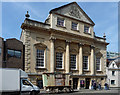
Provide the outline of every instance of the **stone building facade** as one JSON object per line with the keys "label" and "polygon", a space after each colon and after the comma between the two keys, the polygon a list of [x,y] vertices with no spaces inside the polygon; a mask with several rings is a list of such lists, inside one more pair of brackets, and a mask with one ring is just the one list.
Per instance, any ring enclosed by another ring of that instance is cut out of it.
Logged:
{"label": "stone building facade", "polygon": [[69,83],[74,89],[85,88],[89,89],[90,88],[93,81],[100,82],[101,82],[102,87],[103,86],[106,80],[106,48],[108,44],[106,41],[105,37],[101,38],[96,36],[93,30],[94,30],[94,23],[88,16],[80,7],[76,2],[72,2],[72,3],[67,4],[58,8],[56,8],[50,11],[49,14],[48,18],[46,19],[44,23],[37,21],[29,19],[29,14],[26,15],[27,17],[24,21],[21,26],[22,30],[21,36],[20,38],[21,40],[25,46],[25,70],[29,75],[31,81],[36,84],[39,83],[42,85],[42,74],[45,72],[51,73],[58,72],[69,75]]}
{"label": "stone building facade", "polygon": [[1,41],[0,46],[1,51],[0,49],[1,53],[0,59],[1,63],[0,61],[0,67],[5,68],[18,68],[24,70],[24,46],[22,42],[14,38],[8,39],[7,38],[5,42],[3,38],[1,38],[0,41]]}

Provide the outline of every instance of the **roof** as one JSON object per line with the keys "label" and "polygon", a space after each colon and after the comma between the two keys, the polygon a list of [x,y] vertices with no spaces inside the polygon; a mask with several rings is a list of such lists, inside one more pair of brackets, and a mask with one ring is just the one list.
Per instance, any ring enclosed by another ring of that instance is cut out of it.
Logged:
{"label": "roof", "polygon": [[95,24],[91,19],[83,10],[76,2],[72,2],[70,3],[69,3],[65,5],[61,6],[57,8],[52,9],[49,13],[51,13],[63,8],[73,4],[76,4],[79,8],[85,15],[92,23],[94,26]]}
{"label": "roof", "polygon": [[116,63],[117,67],[120,67],[120,55],[118,58],[113,61]]}
{"label": "roof", "polygon": [[119,69],[120,65],[120,56],[118,56],[118,57],[110,62],[109,66],[114,62],[117,66]]}
{"label": "roof", "polygon": [[0,39],[4,40],[4,38],[0,37]]}

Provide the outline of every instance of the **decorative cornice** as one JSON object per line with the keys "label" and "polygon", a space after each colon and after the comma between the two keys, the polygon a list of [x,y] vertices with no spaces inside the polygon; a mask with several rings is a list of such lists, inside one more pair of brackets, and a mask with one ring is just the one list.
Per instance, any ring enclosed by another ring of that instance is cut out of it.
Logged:
{"label": "decorative cornice", "polygon": [[50,40],[56,40],[56,37],[51,36],[49,39]]}
{"label": "decorative cornice", "polygon": [[95,48],[95,46],[94,45],[90,45],[91,48]]}
{"label": "decorative cornice", "polygon": [[80,46],[78,47],[81,47],[85,45],[82,43],[77,44]]}
{"label": "decorative cornice", "polygon": [[40,29],[44,30],[48,33],[55,32],[53,33],[58,33],[59,34],[60,33],[65,34],[69,36],[78,37],[77,39],[81,38],[86,40],[86,39],[90,41],[90,40],[96,42],[94,43],[98,43],[98,42],[102,44],[108,45],[110,43],[103,42],[105,41],[100,41],[96,39],[92,38],[79,35],[75,34],[68,32],[70,33],[59,30],[57,30],[50,28],[48,29],[44,27],[40,27],[28,24],[24,23],[23,23],[21,27],[22,29],[26,29],[39,31]]}
{"label": "decorative cornice", "polygon": [[71,41],[70,40],[66,40],[65,39],[66,43],[71,43]]}

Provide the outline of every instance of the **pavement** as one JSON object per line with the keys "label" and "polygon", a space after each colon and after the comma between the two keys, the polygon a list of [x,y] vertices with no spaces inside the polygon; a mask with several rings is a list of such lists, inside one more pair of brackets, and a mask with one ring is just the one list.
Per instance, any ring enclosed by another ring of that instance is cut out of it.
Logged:
{"label": "pavement", "polygon": [[48,94],[53,95],[69,95],[67,94],[74,95],[120,95],[120,89],[116,89],[104,90],[93,90],[87,89],[84,89],[80,90],[74,90],[74,91],[69,93],[65,93],[61,92],[56,94],[54,93],[49,93],[43,90],[42,92],[42,89],[39,95],[50,95]]}

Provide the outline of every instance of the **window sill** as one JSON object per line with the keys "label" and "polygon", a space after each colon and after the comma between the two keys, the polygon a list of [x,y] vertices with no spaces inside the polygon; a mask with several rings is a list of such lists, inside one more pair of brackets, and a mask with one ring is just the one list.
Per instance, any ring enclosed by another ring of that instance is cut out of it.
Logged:
{"label": "window sill", "polygon": [[46,69],[46,67],[35,67],[35,69]]}
{"label": "window sill", "polygon": [[66,30],[66,27],[65,26],[55,25],[58,27],[65,28]]}
{"label": "window sill", "polygon": [[114,76],[116,75],[111,75]]}
{"label": "window sill", "polygon": [[83,69],[83,71],[88,72],[91,70]]}
{"label": "window sill", "polygon": [[115,84],[110,84],[113,85],[117,85]]}
{"label": "window sill", "polygon": [[71,29],[73,31],[79,32],[79,30]]}
{"label": "window sill", "polygon": [[76,69],[71,69],[71,71],[79,71]]}
{"label": "window sill", "polygon": [[63,68],[56,68],[56,70],[61,70],[61,71],[65,69]]}
{"label": "window sill", "polygon": [[83,32],[86,34],[91,35],[91,33]]}
{"label": "window sill", "polygon": [[98,72],[103,72],[100,70],[95,70]]}

